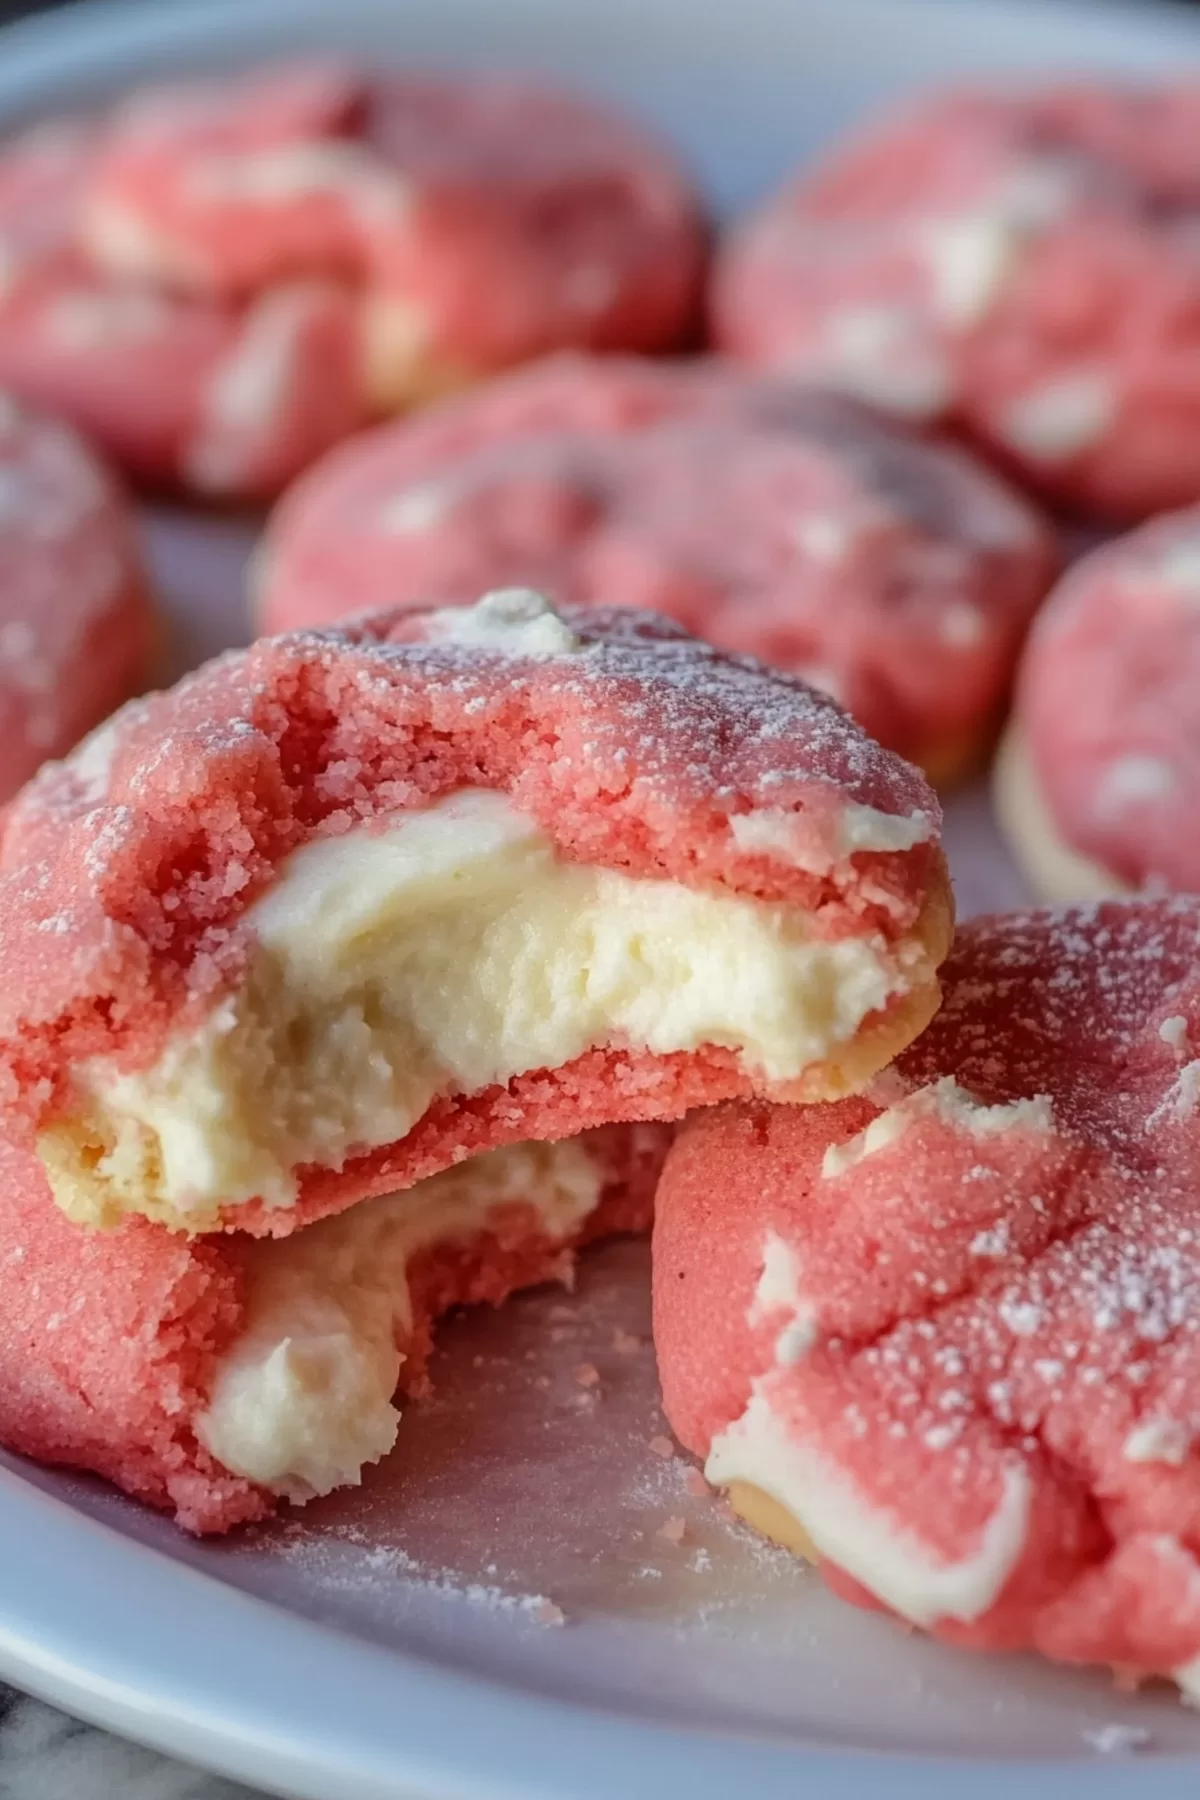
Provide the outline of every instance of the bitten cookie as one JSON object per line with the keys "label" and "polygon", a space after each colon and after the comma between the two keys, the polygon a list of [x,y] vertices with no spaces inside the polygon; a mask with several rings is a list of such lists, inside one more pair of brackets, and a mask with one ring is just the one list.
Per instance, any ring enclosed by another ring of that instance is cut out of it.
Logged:
{"label": "bitten cookie", "polygon": [[1052,1658],[1175,1678],[1189,1695],[1200,1693],[1200,1388],[1200,1209],[1195,1180],[1200,1092],[1200,910],[1192,899],[1161,899],[975,920],[960,930],[944,971],[944,1004],[929,1028],[868,1096],[817,1109],[744,1104],[699,1115],[680,1134],[659,1187],[654,1251],[655,1331],[667,1413],[675,1429],[752,1524],[817,1560],[837,1592],[975,1649],[1033,1648]]}
{"label": "bitten cookie", "polygon": [[0,803],[8,799],[48,757],[60,756],[146,678],[155,635],[129,508],[104,468],[68,427],[28,412],[0,391]]}
{"label": "bitten cookie", "polygon": [[565,1137],[597,1122],[676,1117],[692,1105],[749,1091],[812,1099],[856,1089],[924,1025],[934,1007],[951,912],[935,797],[917,773],[875,745],[823,695],[751,661],[723,656],[663,619],[622,609],[552,609],[534,594],[494,594],[472,608],[374,615],[347,627],[267,639],[216,661],[167,694],[136,703],[13,803],[0,849],[0,1076],[6,1133],[38,1149],[59,1202],[80,1222],[105,1225],[137,1212],[194,1233],[228,1223],[275,1234],[508,1141]]}
{"label": "bitten cookie", "polygon": [[292,488],[275,513],[259,558],[258,608],[266,630],[327,621],[375,605],[411,600],[462,601],[493,585],[531,584],[563,600],[588,603],[610,595],[666,613],[719,646],[751,652],[832,692],[875,737],[946,782],[980,760],[995,731],[1024,629],[1058,566],[1054,536],[1036,510],[958,448],[919,439],[836,397],[815,395],[720,366],[574,357],[552,360],[343,445]]}
{"label": "bitten cookie", "polygon": [[576,1247],[608,1232],[646,1229],[669,1127],[604,1128],[559,1144],[516,1144],[453,1167],[401,1194],[380,1196],[281,1241],[254,1242],[236,1234],[188,1241],[138,1219],[109,1234],[82,1231],[56,1210],[37,1159],[5,1146],[0,1154],[0,1442],[26,1455],[99,1472],[142,1501],[170,1510],[192,1532],[217,1532],[361,1479],[362,1468],[393,1448],[399,1416],[394,1398],[424,1391],[433,1322],[453,1305],[499,1301],[516,1287],[570,1277]]}
{"label": "bitten cookie", "polygon": [[719,344],[740,357],[837,386],[907,418],[955,420],[1010,463],[1028,484],[1056,500],[1112,520],[1131,521],[1193,500],[1200,488],[1200,264],[1195,225],[1200,199],[1200,161],[1195,148],[1200,105],[1194,81],[941,92],[859,135],[771,199],[729,237],[716,277],[714,316]]}

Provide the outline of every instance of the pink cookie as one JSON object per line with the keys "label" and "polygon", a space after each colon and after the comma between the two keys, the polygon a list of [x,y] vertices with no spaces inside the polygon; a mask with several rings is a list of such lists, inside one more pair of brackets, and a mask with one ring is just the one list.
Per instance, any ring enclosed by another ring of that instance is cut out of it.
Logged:
{"label": "pink cookie", "polygon": [[572,94],[502,77],[469,81],[392,79],[373,91],[367,138],[405,183],[409,203],[402,223],[375,222],[368,236],[367,351],[371,396],[389,409],[559,348],[652,352],[669,349],[692,337],[698,324],[706,242],[697,196],[671,153],[628,119]]}
{"label": "pink cookie", "polygon": [[694,319],[703,247],[695,199],[671,157],[628,121],[565,93],[503,78],[368,80],[340,67],[311,65],[139,95],[119,114],[87,187],[82,224],[84,243],[108,273],[232,299],[298,274],[339,275],[366,291],[366,374],[375,400],[389,407],[559,346],[658,349],[678,341]]}
{"label": "pink cookie", "polygon": [[996,771],[996,806],[1018,859],[1045,899],[1074,899],[1151,885],[1189,892],[1200,889],[1200,851],[1195,834],[1195,798],[1200,788],[1200,507],[1159,519],[1085,556],[1063,579],[1034,629],[1022,666],[1015,714]]}
{"label": "pink cookie", "polygon": [[142,283],[114,280],[96,270],[79,248],[79,214],[104,134],[100,123],[61,119],[38,127],[0,149],[0,380],[25,399],[69,419],[143,483],[188,487],[210,496],[269,497],[331,444],[366,422],[369,414],[361,389],[361,327],[357,305],[345,291],[326,282],[281,283],[239,308],[190,300]]}
{"label": "pink cookie", "polygon": [[978,759],[996,724],[1023,631],[1057,564],[1052,534],[1033,509],[958,449],[910,437],[845,402],[742,376],[719,365],[663,365],[616,359],[560,358],[342,446],[290,491],[275,515],[260,559],[259,608],[267,630],[324,621],[374,605],[417,599],[463,601],[487,586],[528,583],[569,601],[588,603],[611,597],[664,612],[721,646],[748,651],[832,691],[876,738],[945,781]]}
{"label": "pink cookie", "polygon": [[8,799],[48,757],[63,755],[88,729],[129,695],[147,675],[154,630],[131,519],[124,499],[102,466],[67,427],[25,412],[0,391],[0,802]]}
{"label": "pink cookie", "polygon": [[0,267],[3,271],[3,294],[6,299],[24,276],[61,256],[73,233],[81,188],[97,148],[98,125],[82,118],[53,118],[26,130],[0,144]]}
{"label": "pink cookie", "polygon": [[935,797],[921,778],[800,681],[716,652],[663,619],[627,610],[564,609],[517,590],[463,608],[379,614],[343,628],[262,640],[128,710],[25,791],[9,813],[0,854],[0,1080],[6,1133],[38,1149],[60,1204],[82,1222],[107,1225],[138,1212],[194,1233],[227,1223],[275,1234],[514,1139],[563,1137],[604,1121],[676,1117],[696,1103],[751,1092],[810,1099],[855,1090],[923,1026],[934,1006],[951,913]]}
{"label": "pink cookie", "polygon": [[212,498],[269,498],[325,449],[366,422],[368,413],[358,389],[357,311],[345,291],[318,283],[278,285],[239,311],[183,300],[153,289],[100,279],[74,257],[57,259],[26,275],[0,304],[0,377],[18,393],[70,419],[143,484],[184,488]]}
{"label": "pink cookie", "polygon": [[373,204],[386,212],[402,207],[405,198],[360,142],[366,92],[364,76],[338,61],[317,60],[263,67],[240,76],[178,81],[136,90],[112,112],[85,183],[77,229],[80,244],[109,275],[224,301],[240,300],[280,281],[315,276],[359,277],[362,263],[362,237]]}
{"label": "pink cookie", "polygon": [[695,318],[703,245],[696,200],[671,157],[630,122],[590,102],[534,84],[496,78],[367,78],[340,66],[316,64],[256,71],[243,78],[139,93],[117,114],[87,185],[81,226],[84,245],[99,267],[111,274],[229,301],[297,276],[337,276],[360,287],[365,297],[365,369],[373,400],[386,409],[557,347],[657,349],[676,343]]}
{"label": "pink cookie", "polygon": [[607,111],[549,90],[500,81],[373,81],[337,62],[271,66],[243,77],[147,89],[95,123],[55,122],[0,149],[0,381],[80,424],[140,479],[221,497],[268,498],[327,447],[384,412],[558,345],[658,350],[687,334],[696,313],[704,241],[693,196],[668,154]]}
{"label": "pink cookie", "polygon": [[717,339],[727,349],[760,365],[800,372],[908,417],[955,420],[1009,461],[1029,483],[1053,498],[1108,518],[1131,521],[1193,499],[1200,488],[1200,256],[1194,226],[1200,202],[1200,88],[1182,80],[1176,84],[944,92],[852,141],[813,173],[800,176],[732,234],[718,271],[714,304]]}
{"label": "pink cookie", "polygon": [[945,1003],[928,1030],[864,1098],[807,1110],[756,1104],[719,1109],[691,1120],[672,1151],[656,1198],[655,1333],[667,1411],[675,1430],[752,1523],[817,1559],[837,1591],[974,1649],[1034,1648],[1052,1658],[1174,1677],[1189,1694],[1200,1693],[1200,1227],[1197,1114],[1200,1091],[1200,910],[1194,900],[1162,900],[975,920],[960,931],[944,971]]}
{"label": "pink cookie", "polygon": [[446,1171],[401,1195],[382,1196],[280,1242],[259,1243],[237,1236],[189,1241],[136,1219],[112,1234],[81,1231],[55,1209],[37,1160],[4,1146],[0,1157],[0,1442],[28,1456],[98,1472],[138,1498],[170,1511],[191,1531],[214,1533],[361,1478],[361,1470],[391,1449],[399,1419],[392,1396],[424,1393],[433,1324],[450,1307],[469,1302],[499,1303],[515,1288],[570,1277],[575,1247],[609,1232],[646,1229],[667,1127],[605,1128],[558,1145],[519,1144]]}

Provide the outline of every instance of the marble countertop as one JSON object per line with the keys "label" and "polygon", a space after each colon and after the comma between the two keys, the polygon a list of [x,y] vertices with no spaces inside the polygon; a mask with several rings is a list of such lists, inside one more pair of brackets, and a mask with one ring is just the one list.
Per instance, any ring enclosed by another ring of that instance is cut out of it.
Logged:
{"label": "marble countertop", "polygon": [[0,1793],[4,1800],[256,1800],[251,1790],[178,1763],[83,1724],[0,1683]]}

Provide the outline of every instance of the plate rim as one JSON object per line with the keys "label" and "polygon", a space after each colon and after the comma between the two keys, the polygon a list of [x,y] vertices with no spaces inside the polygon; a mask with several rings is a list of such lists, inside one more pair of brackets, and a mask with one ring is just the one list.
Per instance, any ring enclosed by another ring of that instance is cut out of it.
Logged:
{"label": "plate rim", "polygon": [[[701,1800],[748,1792],[760,1800],[796,1800],[800,1781],[807,1800],[886,1793],[889,1800],[924,1800],[957,1794],[968,1774],[977,1800],[1011,1800],[1013,1778],[1052,1788],[1056,1800],[1194,1799],[1196,1757],[1127,1760],[941,1757],[797,1747],[746,1734],[670,1725],[533,1693],[370,1642],[252,1595],[88,1515],[21,1474],[18,1458],[0,1457],[0,1671],[34,1695],[146,1746],[297,1800],[613,1800],[654,1800],[683,1790]],[[214,1654],[233,1633],[239,1646],[236,1660]],[[480,1763],[480,1744],[498,1772],[494,1781]],[[92,1651],[103,1649],[102,1667],[87,1657],[89,1619]],[[260,1671],[255,1685],[244,1678],[248,1657]]]}

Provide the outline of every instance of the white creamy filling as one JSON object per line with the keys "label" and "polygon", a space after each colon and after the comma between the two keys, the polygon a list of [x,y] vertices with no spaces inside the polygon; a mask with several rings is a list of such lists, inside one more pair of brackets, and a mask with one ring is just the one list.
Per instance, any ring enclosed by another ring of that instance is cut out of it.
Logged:
{"label": "white creamy filling", "polygon": [[919,419],[935,416],[946,407],[952,396],[951,372],[935,345],[925,340],[918,320],[904,307],[849,306],[831,315],[822,346],[821,373],[842,390],[892,413]]}
{"label": "white creamy filling", "polygon": [[204,261],[147,220],[142,213],[111,196],[91,198],[83,209],[80,225],[85,247],[100,268],[119,277],[134,280],[176,278],[187,280],[204,277],[207,272]]}
{"label": "white creamy filling", "polygon": [[526,588],[493,590],[472,606],[442,608],[427,614],[424,623],[430,640],[516,656],[540,658],[582,653],[587,647],[541,594]]}
{"label": "white creamy filling", "polygon": [[420,534],[441,522],[447,515],[453,503],[453,486],[446,481],[429,481],[403,491],[389,498],[380,509],[377,519],[379,529],[401,536]]}
{"label": "white creamy filling", "polygon": [[87,1213],[71,1183],[118,1198],[121,1204],[203,1229],[218,1208],[258,1196],[275,1207],[294,1203],[299,1165],[340,1168],[348,1157],[403,1138],[436,1097],[502,1085],[523,1072],[564,1065],[596,1046],[633,1047],[659,1056],[719,1045],[738,1052],[761,1079],[786,1084],[851,1040],[865,1019],[926,974],[916,942],[893,953],[880,935],[819,940],[796,909],[566,861],[540,827],[496,791],[462,790],[421,811],[310,843],[291,855],[271,888],[245,915],[255,942],[242,983],[194,1032],[174,1039],[151,1067],[127,1074],[100,1060],[79,1073],[89,1099],[82,1118],[45,1135],[42,1155],[68,1210]]}
{"label": "white creamy filling", "polygon": [[1193,604],[1200,600],[1200,542],[1185,541],[1171,545],[1162,555],[1155,571],[1156,577],[1177,591],[1187,603]]}
{"label": "white creamy filling", "polygon": [[272,425],[280,422],[303,385],[302,359],[306,334],[313,316],[314,291],[303,286],[285,286],[269,291],[246,311],[238,338],[210,377],[197,430],[185,453],[189,479],[207,492],[224,492],[247,478]]}
{"label": "white creamy filling", "polygon": [[1025,244],[1061,216],[1073,199],[1077,187],[1070,169],[1039,158],[1013,170],[977,209],[929,222],[918,235],[934,280],[934,302],[941,317],[951,326],[969,329],[987,315],[1015,270]]}
{"label": "white creamy filling", "polygon": [[217,1367],[206,1411],[193,1422],[198,1438],[227,1469],[293,1500],[303,1500],[359,1480],[363,1466],[384,1456],[394,1443],[400,1413],[392,1403],[403,1357],[396,1344],[414,1324],[407,1274],[414,1255],[423,1248],[467,1239],[487,1226],[498,1208],[522,1203],[534,1207],[545,1235],[556,1243],[571,1238],[598,1203],[603,1183],[601,1169],[579,1141],[554,1144],[525,1143],[494,1151],[430,1177],[407,1191],[369,1200],[280,1240],[255,1242],[242,1251],[247,1283],[244,1327]]}
{"label": "white creamy filling", "polygon": [[1055,1127],[1050,1097],[1043,1095],[994,1104],[981,1103],[952,1077],[943,1077],[907,1096],[877,1116],[864,1130],[842,1144],[829,1146],[823,1155],[822,1174],[825,1179],[838,1177],[869,1156],[898,1141],[913,1120],[934,1113],[946,1123],[976,1138],[996,1136],[1015,1130],[1049,1134]]}
{"label": "white creamy filling", "polygon": [[1182,1422],[1168,1418],[1152,1418],[1133,1428],[1126,1437],[1123,1448],[1123,1456],[1128,1461],[1138,1463],[1160,1463],[1178,1467],[1183,1465],[1190,1453],[1193,1441],[1190,1429]]}
{"label": "white creamy filling", "polygon": [[994,426],[1002,441],[1033,461],[1050,465],[1068,460],[1097,443],[1114,425],[1118,407],[1118,396],[1111,377],[1100,371],[1084,371],[1059,377],[1012,400]]}
{"label": "white creamy filling", "polygon": [[802,1267],[795,1248],[771,1229],[764,1240],[762,1270],[746,1314],[747,1323],[753,1328],[780,1312],[792,1315],[775,1338],[775,1362],[781,1366],[792,1366],[804,1357],[816,1342],[817,1328],[815,1310],[801,1293]]}
{"label": "white creamy filling", "polygon": [[970,328],[987,314],[1013,269],[1021,244],[1022,230],[999,210],[939,220],[924,226],[919,238],[933,278],[935,306],[940,317],[953,327]]}
{"label": "white creamy filling", "polygon": [[196,164],[185,184],[188,199],[203,203],[294,204],[321,198],[343,199],[352,213],[361,212],[368,217],[385,217],[388,211],[401,215],[410,203],[409,186],[398,173],[386,169],[368,149],[353,140],[332,139],[278,145],[246,153],[211,154]]}
{"label": "white creamy filling", "polygon": [[762,808],[732,817],[729,827],[737,847],[751,853],[762,853],[814,874],[825,874],[852,855],[861,852],[894,853],[907,851],[933,838],[936,830],[935,819],[922,809],[910,814],[889,814],[865,804],[848,803],[842,807],[832,828],[822,835],[815,830],[812,820],[783,808]]}
{"label": "white creamy filling", "polygon": [[1025,1471],[1014,1466],[1006,1471],[1002,1496],[970,1555],[948,1562],[886,1510],[873,1506],[848,1474],[814,1448],[789,1436],[785,1423],[775,1417],[763,1392],[754,1392],[743,1415],[714,1439],[705,1467],[705,1478],[718,1487],[737,1482],[752,1484],[786,1508],[799,1523],[820,1554],[832,1560],[900,1615],[925,1628],[944,1618],[967,1622],[981,1616],[997,1599],[1020,1556],[1026,1540],[1031,1484]]}

